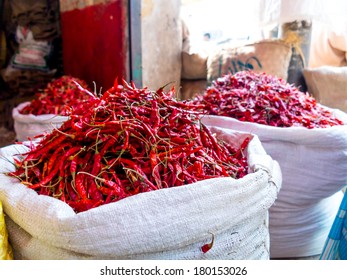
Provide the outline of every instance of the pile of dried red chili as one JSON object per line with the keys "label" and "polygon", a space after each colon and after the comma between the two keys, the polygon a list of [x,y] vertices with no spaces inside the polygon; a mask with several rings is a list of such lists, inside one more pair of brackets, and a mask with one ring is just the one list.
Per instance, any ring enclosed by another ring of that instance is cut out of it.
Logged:
{"label": "pile of dried red chili", "polygon": [[[35,98],[26,106],[20,110],[20,114],[30,114],[37,115],[48,114],[52,114],[64,116],[68,116],[74,108],[81,105],[81,104],[92,97],[83,90],[88,88],[86,82],[78,78],[73,77],[66,75],[59,78],[55,79],[51,82],[41,91],[35,94]],[[77,82],[79,86],[75,83]]]}
{"label": "pile of dried red chili", "polygon": [[257,73],[250,71],[242,71],[235,74],[228,74],[212,82],[211,87],[207,88],[203,95],[197,96],[193,101],[194,104],[199,104],[204,106],[208,114],[226,116],[234,118],[243,121],[251,122],[278,127],[283,127],[302,126],[308,128],[323,128],[338,125],[343,125],[342,121],[333,116],[332,112],[319,105],[314,98],[307,93],[302,92],[294,86],[289,84],[282,79],[263,73]]}
{"label": "pile of dried red chili", "polygon": [[188,184],[211,178],[222,177],[240,178],[247,174],[247,163],[244,151],[249,141],[248,137],[237,150],[232,145],[216,138],[207,127],[200,123],[200,116],[195,108],[200,106],[177,100],[173,97],[175,93],[173,89],[167,92],[162,89],[154,92],[144,88],[139,90],[133,83],[116,84],[100,97],[96,97],[83,107],[76,109],[62,126],[47,135],[20,160],[16,161],[17,169],[9,175],[19,178],[21,182],[41,194],[55,197],[68,203],[77,213],[139,193]]}

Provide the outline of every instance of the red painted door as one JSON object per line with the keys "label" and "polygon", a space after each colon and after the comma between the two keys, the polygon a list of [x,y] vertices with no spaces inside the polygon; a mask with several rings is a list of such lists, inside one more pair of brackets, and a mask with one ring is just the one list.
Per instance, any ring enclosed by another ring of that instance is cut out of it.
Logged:
{"label": "red painted door", "polygon": [[93,88],[94,81],[98,92],[101,86],[103,92],[112,86],[115,77],[128,79],[129,71],[128,12],[128,0],[97,0],[93,1],[83,0],[78,1],[68,0],[60,0],[63,57],[64,73],[70,75],[83,79]]}

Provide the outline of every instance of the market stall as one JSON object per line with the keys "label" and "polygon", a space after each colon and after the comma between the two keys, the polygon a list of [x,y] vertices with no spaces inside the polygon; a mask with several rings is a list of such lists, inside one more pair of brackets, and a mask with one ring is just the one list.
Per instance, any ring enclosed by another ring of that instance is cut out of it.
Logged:
{"label": "market stall", "polygon": [[[333,253],[336,259],[345,259],[342,218],[345,202],[343,191],[347,184],[347,108],[346,104],[347,32],[345,27],[344,1],[321,1],[313,7],[308,1],[189,1],[121,0],[41,1],[1,0],[1,20],[0,131],[0,253],[1,259],[34,260],[250,260],[326,259]],[[216,20],[207,20],[201,11],[217,14]],[[316,46],[324,46],[324,52],[317,52]],[[197,16],[201,21],[192,25]]]}

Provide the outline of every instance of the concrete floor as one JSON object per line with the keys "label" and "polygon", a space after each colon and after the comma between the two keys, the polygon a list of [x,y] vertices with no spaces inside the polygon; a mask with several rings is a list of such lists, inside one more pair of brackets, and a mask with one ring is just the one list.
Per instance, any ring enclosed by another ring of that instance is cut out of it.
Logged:
{"label": "concrete floor", "polygon": [[9,130],[4,127],[0,127],[0,148],[3,147],[13,144],[14,144],[15,140],[15,132]]}

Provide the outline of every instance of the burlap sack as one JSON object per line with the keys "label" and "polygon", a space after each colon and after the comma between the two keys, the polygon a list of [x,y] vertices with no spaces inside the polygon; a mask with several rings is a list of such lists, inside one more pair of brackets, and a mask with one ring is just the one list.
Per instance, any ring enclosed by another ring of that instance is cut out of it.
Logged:
{"label": "burlap sack", "polygon": [[181,78],[184,79],[192,80],[207,79],[207,66],[208,52],[204,51],[204,50],[192,47],[188,38],[183,42],[182,51],[182,63]]}
{"label": "burlap sack", "polygon": [[287,81],[288,74],[288,70],[292,54],[292,45],[284,42],[284,41],[275,39],[277,40],[266,40],[260,41],[250,44],[244,46],[234,47],[223,46],[214,50],[209,56],[207,62],[207,77],[208,83],[230,72],[233,73],[249,69],[258,72],[264,72],[281,78]]}
{"label": "burlap sack", "polygon": [[188,100],[194,98],[195,96],[203,94],[206,89],[207,85],[207,83],[206,79],[202,80],[191,80],[183,79],[185,80],[181,80],[181,87],[179,91],[179,93],[180,99],[184,100]]}
{"label": "burlap sack", "polygon": [[317,68],[308,68],[304,69],[304,75],[306,83],[308,88],[308,92],[312,94],[318,102],[326,106],[339,109],[347,113],[347,67],[322,66]]}

